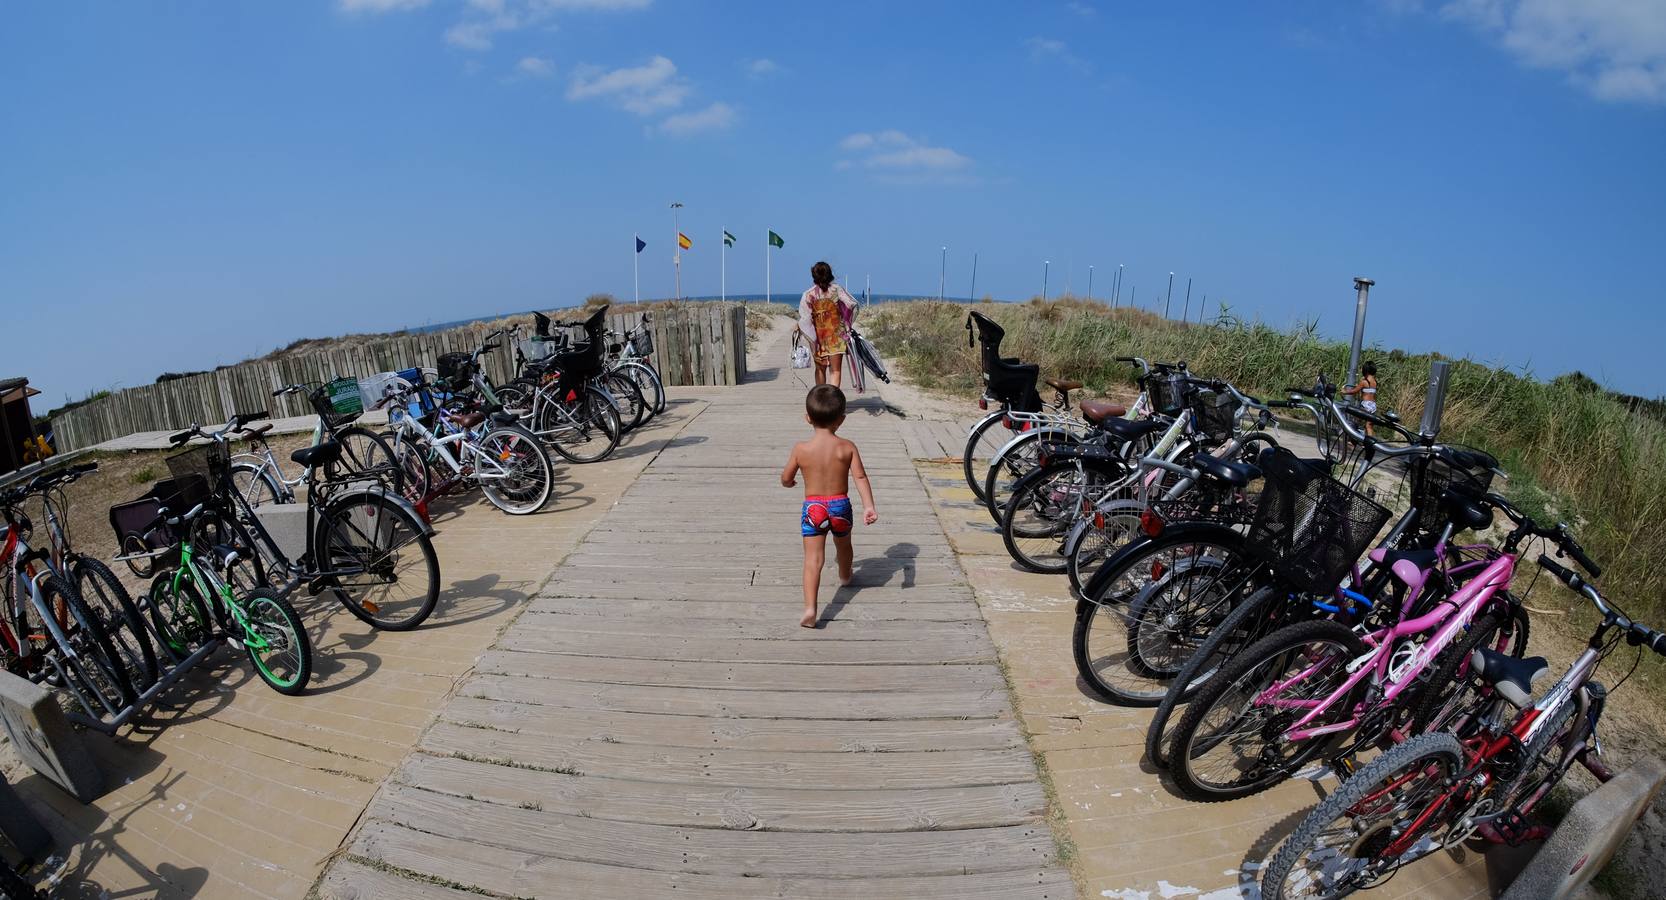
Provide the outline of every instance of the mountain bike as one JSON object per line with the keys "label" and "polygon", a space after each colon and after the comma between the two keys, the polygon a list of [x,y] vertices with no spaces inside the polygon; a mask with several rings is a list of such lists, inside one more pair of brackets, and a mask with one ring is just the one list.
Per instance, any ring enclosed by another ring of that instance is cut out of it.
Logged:
{"label": "mountain bike", "polygon": [[553,464],[537,436],[519,425],[513,412],[464,411],[446,406],[437,407],[431,414],[431,429],[408,413],[408,402],[423,386],[395,387],[388,409],[396,461],[408,466],[414,458],[441,475],[430,484],[429,496],[436,496],[459,486],[479,487],[489,502],[505,513],[518,516],[541,510],[553,488]]}
{"label": "mountain bike", "polygon": [[98,468],[96,461],[71,465],[41,473],[14,491],[18,499],[39,496],[48,548],[46,564],[54,574],[71,584],[104,631],[121,662],[136,693],[142,693],[156,681],[160,673],[155,652],[141,612],[121,581],[101,560],[80,554],[74,550],[70,540],[67,487]]}
{"label": "mountain bike", "polygon": [[74,585],[48,567],[36,565],[48,561],[50,552],[28,546],[33,524],[20,507],[23,495],[13,488],[0,495],[0,517],[6,524],[0,531],[0,662],[12,674],[70,689],[86,713],[95,720],[117,713],[138,697],[122,659],[112,645],[98,618],[86,607]]}
{"label": "mountain bike", "polygon": [[[326,386],[315,384],[290,384],[273,392],[273,397],[305,392],[319,419],[313,430],[311,445],[316,447],[327,440],[341,444],[342,453],[323,473],[327,480],[340,481],[353,472],[367,479],[383,480],[396,491],[410,498],[412,487],[407,485],[407,475],[395,462],[391,446],[379,434],[356,423],[362,413],[338,413],[334,411]],[[231,471],[234,485],[252,508],[271,503],[296,503],[295,489],[313,478],[311,467],[305,467],[293,478],[288,478],[265,438],[274,425],[269,423],[258,428],[243,428],[236,436],[250,443],[251,450],[232,456]]]}
{"label": "mountain bike", "polygon": [[[169,458],[176,482],[186,487],[184,495],[168,500],[177,508],[197,498],[189,492],[200,481],[212,501],[206,522],[219,529],[210,545],[223,544],[241,552],[247,589],[276,580],[280,598],[304,584],[311,595],[328,592],[358,619],[380,630],[409,630],[421,625],[433,611],[439,595],[439,563],[431,541],[433,529],[413,505],[382,482],[338,467],[344,448],[333,440],[296,450],[290,457],[307,472],[304,511],[252,506],[230,485],[229,466],[220,461],[229,456],[229,435],[265,413],[235,416],[222,428],[207,432],[196,425],[169,438],[176,447],[197,436],[210,441]],[[273,535],[281,516],[290,522],[284,534],[299,533],[288,546]]]}
{"label": "mountain bike", "polygon": [[261,586],[246,591],[234,588],[235,579],[227,575],[241,563],[240,549],[223,543],[210,544],[197,538],[210,533],[212,516],[205,520],[214,498],[205,491],[203,499],[182,514],[172,516],[164,509],[164,523],[181,535],[177,543],[178,567],[158,574],[152,582],[148,595],[154,623],[168,650],[180,658],[217,636],[224,636],[228,645],[245,652],[260,679],[279,693],[296,696],[304,691],[311,676],[311,646],[304,625],[288,601],[271,587]]}
{"label": "mountain bike", "polygon": [[[1448,490],[1445,501],[1452,517],[1433,549],[1379,552],[1378,560],[1406,591],[1395,618],[1383,626],[1355,628],[1325,619],[1286,625],[1242,651],[1200,688],[1172,737],[1169,769],[1180,792],[1196,800],[1225,800],[1257,793],[1283,781],[1308,762],[1325,754],[1344,773],[1360,750],[1398,741],[1428,725],[1423,708],[1442,705],[1457,680],[1441,674],[1448,662],[1461,677],[1473,650],[1483,647],[1503,655],[1512,641],[1520,604],[1508,590],[1522,540],[1537,535],[1555,535],[1571,544],[1564,531],[1541,529],[1495,493],[1476,498]],[[1516,524],[1499,549],[1482,545],[1470,549],[1482,566],[1459,584],[1448,539],[1457,531],[1490,527],[1493,509],[1503,510]]]}
{"label": "mountain bike", "polygon": [[[1577,761],[1604,783],[1613,776],[1602,760],[1596,729],[1610,691],[1592,678],[1600,665],[1622,642],[1666,656],[1666,634],[1631,619],[1583,576],[1540,553],[1536,563],[1590,602],[1602,616],[1583,652],[1535,702],[1531,685],[1549,669],[1544,658],[1513,659],[1481,646],[1469,654],[1447,653],[1438,674],[1455,678],[1457,688],[1439,702],[1425,702],[1419,712],[1429,732],[1400,743],[1356,771],[1300,823],[1268,864],[1261,895],[1272,900],[1339,897],[1381,884],[1410,862],[1478,836],[1492,843],[1516,844],[1545,835],[1546,829],[1529,825],[1526,819]],[[1562,525],[1540,529],[1507,504],[1498,507],[1555,546],[1558,556],[1571,556],[1592,579],[1601,573]]]}

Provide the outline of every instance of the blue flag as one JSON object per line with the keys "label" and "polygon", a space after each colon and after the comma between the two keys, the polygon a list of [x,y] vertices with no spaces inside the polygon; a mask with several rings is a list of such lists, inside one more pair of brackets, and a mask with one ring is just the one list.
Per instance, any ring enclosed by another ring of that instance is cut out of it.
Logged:
{"label": "blue flag", "polygon": [[635,242],[636,244],[636,252],[641,253],[647,245],[640,237],[637,237]]}

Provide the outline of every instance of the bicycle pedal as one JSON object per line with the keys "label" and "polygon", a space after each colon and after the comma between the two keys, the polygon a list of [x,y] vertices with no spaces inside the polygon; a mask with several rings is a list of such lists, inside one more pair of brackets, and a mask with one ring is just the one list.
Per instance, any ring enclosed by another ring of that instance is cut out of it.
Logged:
{"label": "bicycle pedal", "polygon": [[1330,760],[1330,766],[1343,781],[1349,778],[1358,770],[1359,766],[1354,756],[1342,756]]}
{"label": "bicycle pedal", "polygon": [[235,650],[244,650],[244,643],[239,639],[228,635],[225,639],[228,646]]}

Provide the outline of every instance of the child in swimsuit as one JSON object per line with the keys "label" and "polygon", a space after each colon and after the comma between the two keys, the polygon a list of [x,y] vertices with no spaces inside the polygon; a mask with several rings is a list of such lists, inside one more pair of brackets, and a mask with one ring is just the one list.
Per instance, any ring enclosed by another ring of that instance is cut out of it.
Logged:
{"label": "child in swimsuit", "polygon": [[810,343],[814,353],[817,384],[840,385],[842,376],[841,364],[848,350],[846,335],[856,307],[855,301],[844,288],[836,283],[830,265],[823,261],[813,264],[811,271],[814,286],[802,295],[799,310],[799,330]]}
{"label": "child in swimsuit", "polygon": [[[1374,361],[1367,361],[1361,367],[1360,372],[1361,376],[1357,385],[1351,388],[1344,388],[1343,393],[1347,395],[1359,394],[1361,400],[1360,406],[1367,413],[1376,414],[1377,408],[1376,396],[1378,391],[1377,370]],[[1365,432],[1369,437],[1373,434],[1371,422],[1364,422]]]}
{"label": "child in swimsuit", "polygon": [[804,548],[804,611],[800,623],[802,627],[815,628],[818,619],[817,602],[821,570],[824,566],[826,536],[833,535],[841,585],[848,585],[853,577],[853,550],[850,537],[854,512],[847,492],[849,480],[854,478],[865,509],[864,522],[870,526],[878,521],[872,490],[856,444],[835,434],[845,418],[845,397],[838,387],[822,383],[809,392],[806,402],[806,421],[815,429],[812,438],[794,445],[780,478],[784,487],[793,487],[800,472],[805,476],[805,495],[800,522]]}

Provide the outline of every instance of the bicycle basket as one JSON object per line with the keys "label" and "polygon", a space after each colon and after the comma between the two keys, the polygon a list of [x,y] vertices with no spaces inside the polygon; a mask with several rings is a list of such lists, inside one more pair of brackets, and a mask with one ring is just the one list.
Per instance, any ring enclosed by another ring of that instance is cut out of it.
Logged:
{"label": "bicycle basket", "polygon": [[1265,451],[1259,461],[1265,480],[1246,539],[1246,550],[1268,564],[1295,590],[1327,594],[1337,588],[1352,566],[1371,545],[1391,514],[1387,509],[1324,474],[1281,447]]}
{"label": "bicycle basket", "polygon": [[1178,415],[1184,408],[1188,383],[1184,375],[1175,374],[1151,379],[1148,389],[1148,395],[1154,410],[1161,415],[1170,416]]}
{"label": "bicycle basket", "polygon": [[1194,489],[1174,499],[1152,501],[1150,511],[1166,525],[1184,523],[1202,523],[1232,526],[1245,525],[1252,522],[1257,508],[1258,496],[1235,490],[1229,492],[1212,490]]}
{"label": "bicycle basket", "polygon": [[1414,465],[1414,485],[1412,501],[1419,511],[1419,527],[1426,532],[1440,532],[1450,519],[1442,499],[1449,490],[1479,497],[1490,489],[1497,460],[1482,451],[1453,446],[1422,458],[1421,462]]}
{"label": "bicycle basket", "polygon": [[637,355],[644,357],[651,355],[654,351],[654,340],[652,330],[645,325],[631,335],[631,342]]}
{"label": "bicycle basket", "polygon": [[177,503],[169,505],[177,512],[183,512],[194,506],[207,500],[225,484],[230,469],[226,449],[216,442],[191,447],[168,457],[166,461],[173,478],[172,483]]}
{"label": "bicycle basket", "polygon": [[463,352],[455,352],[439,355],[437,362],[437,377],[452,391],[462,390],[470,386],[474,372],[474,362],[471,354]]}
{"label": "bicycle basket", "polygon": [[[331,385],[327,384],[316,389],[309,394],[309,400],[315,411],[323,421],[327,430],[335,430],[357,419],[362,412],[362,401],[359,405],[360,409],[349,412],[338,409],[336,401],[332,396]],[[357,390],[356,379],[354,385]]]}
{"label": "bicycle basket", "polygon": [[1210,444],[1223,444],[1231,439],[1235,431],[1237,416],[1237,402],[1230,394],[1210,391],[1198,391],[1193,396],[1190,403],[1196,431]]}

